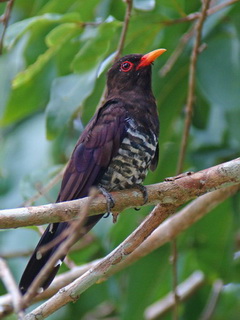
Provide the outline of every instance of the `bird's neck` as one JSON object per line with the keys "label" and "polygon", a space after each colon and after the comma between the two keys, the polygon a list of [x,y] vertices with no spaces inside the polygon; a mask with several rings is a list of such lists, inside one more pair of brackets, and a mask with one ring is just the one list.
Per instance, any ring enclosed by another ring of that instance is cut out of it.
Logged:
{"label": "bird's neck", "polygon": [[146,89],[144,90],[140,87],[136,87],[132,89],[127,89],[126,87],[124,88],[114,88],[114,90],[109,90],[107,94],[107,100],[114,99],[125,101],[126,101],[128,105],[132,105],[136,106],[147,105],[151,106],[151,105],[155,106],[155,99],[151,90],[151,88],[147,90]]}
{"label": "bird's neck", "polygon": [[138,124],[142,123],[143,127],[150,127],[157,136],[159,132],[159,128],[158,113],[155,99],[151,91],[147,93],[143,93],[139,94],[138,90],[135,89],[131,91],[125,91],[124,93],[120,91],[118,92],[114,91],[113,93],[109,92],[107,96],[107,100],[115,100],[119,101],[123,103],[128,114],[130,118],[134,119],[138,119]]}

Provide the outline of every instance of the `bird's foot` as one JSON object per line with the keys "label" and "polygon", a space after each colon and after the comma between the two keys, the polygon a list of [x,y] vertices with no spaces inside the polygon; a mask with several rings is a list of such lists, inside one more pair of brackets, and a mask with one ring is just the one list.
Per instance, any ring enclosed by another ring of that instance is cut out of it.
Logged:
{"label": "bird's foot", "polygon": [[[148,199],[148,195],[147,188],[144,186],[140,184],[137,184],[133,186],[138,189],[142,192],[144,203],[143,201],[143,205],[147,203]],[[133,208],[137,211],[138,211],[141,209],[139,208]]]}
{"label": "bird's foot", "polygon": [[174,181],[181,178],[192,175],[194,172],[190,171],[186,172],[185,172],[173,177],[168,177],[163,180],[165,181]]}
{"label": "bird's foot", "polygon": [[101,186],[98,186],[99,191],[102,193],[106,200],[107,204],[107,211],[105,216],[103,217],[106,218],[110,215],[111,211],[111,209],[115,206],[115,202],[112,196],[105,188],[100,185]]}

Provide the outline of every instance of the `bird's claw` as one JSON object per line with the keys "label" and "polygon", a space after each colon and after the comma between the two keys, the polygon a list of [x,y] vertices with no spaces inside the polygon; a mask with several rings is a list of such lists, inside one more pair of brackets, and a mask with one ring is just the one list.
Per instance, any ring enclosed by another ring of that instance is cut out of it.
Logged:
{"label": "bird's claw", "polygon": [[[135,187],[141,191],[143,196],[143,201],[144,199],[143,205],[147,203],[148,199],[148,195],[147,188],[144,186],[140,184],[138,184],[133,187]],[[139,210],[141,209],[139,208],[133,208],[138,211]]]}
{"label": "bird's claw", "polygon": [[100,192],[102,193],[106,200],[107,204],[107,210],[106,214],[108,214],[103,217],[106,218],[110,215],[111,212],[111,209],[115,206],[115,202],[112,196],[104,187],[100,186],[98,187]]}

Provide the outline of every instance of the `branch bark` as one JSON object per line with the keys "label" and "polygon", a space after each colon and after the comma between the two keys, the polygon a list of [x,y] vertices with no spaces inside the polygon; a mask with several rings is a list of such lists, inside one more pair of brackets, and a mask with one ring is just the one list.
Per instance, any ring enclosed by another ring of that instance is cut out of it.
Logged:
{"label": "branch bark", "polygon": [[[175,180],[147,186],[149,199],[146,205],[152,205],[160,203],[165,204],[170,204],[177,206],[203,194],[220,188],[240,183],[240,157],[233,160],[180,178]],[[40,206],[1,210],[0,213],[0,227],[2,229],[45,224],[49,223],[67,221],[75,219],[80,211],[84,210],[89,198],[82,198],[84,199],[75,200],[61,203],[57,203]],[[120,212],[127,208],[136,207],[141,206],[143,201],[141,191],[135,190],[125,190],[112,193],[115,203],[114,212]],[[94,215],[106,212],[106,200],[104,196],[100,195],[90,203],[89,215]]]}
{"label": "branch bark", "polygon": [[26,316],[25,319],[28,320],[32,319],[36,320],[39,315],[43,318],[47,317],[55,311],[69,302],[78,300],[81,294],[96,282],[105,277],[108,272],[114,269],[116,265],[126,258],[130,254],[146,239],[159,224],[175,211],[176,206],[171,204],[167,204],[163,205],[158,205],[133,233],[128,237],[114,250],[109,254],[99,263],[69,285],[61,290],[54,296]]}
{"label": "branch bark", "polygon": [[[137,248],[123,260],[107,272],[101,280],[105,280],[112,275],[127,267],[144,256],[145,256],[157,248],[170,241],[175,238],[178,234],[182,232],[209,212],[220,203],[238,191],[240,187],[240,185],[233,186],[217,190],[204,195],[195,200],[184,208],[179,213],[168,219],[164,222]],[[103,258],[84,265],[77,267],[65,273],[58,275],[50,287],[45,291],[37,296],[33,301],[39,301],[50,297],[63,287],[67,285],[103,261]],[[1,308],[0,317],[10,313],[13,311],[12,301],[10,295],[6,295],[1,297],[0,298],[0,304]],[[52,300],[53,305],[55,305],[54,300]],[[65,291],[61,291],[62,295]]]}
{"label": "branch bark", "polygon": [[[123,267],[125,261],[129,258],[131,261],[131,256],[143,246],[152,237],[151,233],[165,218],[175,210],[175,206],[170,204],[166,205],[158,205],[136,230],[113,251],[96,265],[89,270],[79,278],[74,281],[73,283],[62,289],[54,296],[26,316],[26,320],[35,319],[40,315],[43,319],[70,301],[76,301],[85,290],[101,279],[105,280],[110,275],[119,271],[119,266]],[[157,230],[161,229],[162,232],[156,236],[156,231],[153,232],[154,236],[155,245],[159,244],[158,238],[160,234],[161,244],[174,238],[178,233],[186,228],[192,223],[199,219],[202,215],[201,210],[204,206],[199,205],[197,210],[198,214],[195,218],[195,210],[196,202],[201,200],[200,199],[196,199],[194,205],[193,215],[191,215],[191,210],[183,209],[181,213],[165,221]],[[230,194],[234,191],[232,190],[228,192],[225,188],[224,195]],[[207,208],[211,207],[217,203],[213,201]],[[234,186],[227,189],[235,188],[235,192],[239,187]],[[208,194],[203,197],[208,197],[208,201],[211,194]],[[224,190],[219,190],[212,193],[222,192]],[[190,215],[186,221],[184,216],[188,216]]]}

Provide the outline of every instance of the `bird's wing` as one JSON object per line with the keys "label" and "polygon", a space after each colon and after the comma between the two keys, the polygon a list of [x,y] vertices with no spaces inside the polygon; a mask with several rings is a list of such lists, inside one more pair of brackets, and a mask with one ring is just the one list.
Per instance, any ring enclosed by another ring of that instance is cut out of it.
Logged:
{"label": "bird's wing", "polygon": [[[71,200],[87,196],[91,186],[97,184],[106,170],[113,156],[117,154],[118,150],[126,132],[126,112],[122,103],[118,101],[110,100],[100,109],[90,122],[83,132],[74,150],[71,158],[64,175],[57,202]],[[41,270],[65,238],[60,241],[49,250],[40,256],[39,253],[39,248],[49,243],[56,238],[70,225],[67,221],[63,223],[54,223],[49,225],[42,236],[30,259],[21,279],[19,286],[22,293],[26,292],[30,285]],[[60,266],[59,262],[47,276],[42,285],[43,289],[47,288],[55,276]],[[103,215],[90,216],[85,223],[86,232],[94,226]],[[63,261],[65,254],[59,259]]]}
{"label": "bird's wing", "polygon": [[126,123],[125,119],[127,118],[126,111],[120,101],[110,100],[101,107],[98,112],[90,122],[82,134],[73,152],[72,156],[64,174],[57,202],[76,199],[87,196],[90,187],[97,184],[106,171],[109,164],[114,155],[116,155],[123,139],[126,133]]}

